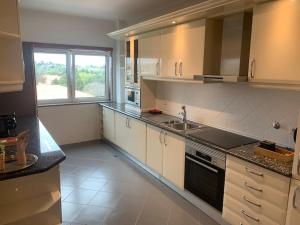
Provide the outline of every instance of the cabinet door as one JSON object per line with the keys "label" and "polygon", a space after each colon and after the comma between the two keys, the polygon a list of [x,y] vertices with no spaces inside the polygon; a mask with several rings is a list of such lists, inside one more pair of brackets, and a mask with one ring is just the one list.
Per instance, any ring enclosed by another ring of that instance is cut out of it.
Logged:
{"label": "cabinet door", "polygon": [[116,145],[117,145],[121,148],[126,151],[128,151],[129,141],[129,130],[127,126],[127,116],[124,115],[116,112],[115,115],[115,135]]}
{"label": "cabinet door", "polygon": [[290,191],[288,207],[287,216],[286,225],[294,225],[299,224],[300,218],[300,181],[296,180],[292,180]]}
{"label": "cabinet door", "polygon": [[7,33],[11,34],[18,35],[20,34],[19,27],[19,16],[18,1],[16,0],[1,0],[0,7],[0,32]]}
{"label": "cabinet door", "polygon": [[299,24],[300,18],[300,1],[281,0],[283,1],[273,1],[255,6],[254,10],[252,30],[251,46],[249,68],[249,81],[257,81],[279,83],[292,83],[290,84],[300,83],[300,66],[299,62],[300,54],[300,44],[299,40],[300,32],[300,28]]}
{"label": "cabinet door", "polygon": [[194,21],[189,23],[183,24],[178,26],[178,30],[180,37],[180,51],[180,57],[179,68],[178,68],[180,76],[184,78],[193,78],[193,75],[202,75],[203,73],[204,52],[205,42],[205,20]]}
{"label": "cabinet door", "polygon": [[180,44],[180,38],[177,26],[171,28],[167,28],[162,31],[161,42],[161,71],[160,75],[164,77],[175,77],[179,75],[179,66]]}
{"label": "cabinet door", "polygon": [[165,132],[164,138],[165,146],[163,154],[163,176],[178,187],[182,189],[184,188],[184,176],[185,154],[185,143],[184,138],[178,136],[171,133]]}
{"label": "cabinet door", "polygon": [[114,111],[106,108],[103,108],[103,134],[105,138],[113,143],[115,143],[115,120]]}
{"label": "cabinet door", "polygon": [[147,125],[147,159],[146,164],[152,169],[161,175],[162,175],[163,167],[163,143],[162,130],[156,127],[149,125]]}
{"label": "cabinet door", "polygon": [[129,133],[128,152],[133,156],[140,161],[144,163],[146,162],[146,125],[145,123],[135,119],[131,118],[128,119]]}
{"label": "cabinet door", "polygon": [[160,57],[161,51],[160,53],[161,43],[161,36],[160,32],[155,32],[147,34],[146,34],[142,36],[139,40],[139,75],[142,76],[159,76],[160,68]]}

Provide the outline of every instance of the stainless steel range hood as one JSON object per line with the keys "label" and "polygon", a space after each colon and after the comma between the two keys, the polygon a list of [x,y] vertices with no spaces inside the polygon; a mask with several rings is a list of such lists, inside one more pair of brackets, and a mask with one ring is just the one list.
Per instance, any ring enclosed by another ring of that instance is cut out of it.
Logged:
{"label": "stainless steel range hood", "polygon": [[243,82],[247,82],[248,78],[247,76],[243,76],[229,75],[194,75],[194,80],[197,81],[201,81],[204,83],[230,83]]}

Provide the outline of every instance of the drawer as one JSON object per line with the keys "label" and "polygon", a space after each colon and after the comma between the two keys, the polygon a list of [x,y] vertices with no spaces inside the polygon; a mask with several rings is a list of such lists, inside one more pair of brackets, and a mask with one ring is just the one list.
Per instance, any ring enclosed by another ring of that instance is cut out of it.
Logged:
{"label": "drawer", "polygon": [[222,215],[225,220],[232,225],[252,225],[252,224],[256,225],[259,223],[254,222],[251,224],[252,223],[247,221],[239,215],[232,211],[226,207],[223,208],[223,213]]}
{"label": "drawer", "polygon": [[260,184],[258,183],[254,180],[240,173],[236,172],[229,168],[227,168],[226,173],[226,179],[225,177],[226,182],[229,182],[241,188],[247,192],[245,193],[247,193],[251,194],[259,199],[262,199],[271,203],[275,205],[284,210],[286,209],[288,201],[288,192],[282,192],[277,190],[272,187],[265,185]]}
{"label": "drawer", "polygon": [[279,223],[279,224],[283,224],[285,223],[286,215],[286,206],[284,210],[262,199],[257,198],[251,194],[248,193],[244,190],[234,185],[229,182],[226,182],[225,189],[225,194],[233,198],[238,201],[244,206],[249,208],[258,215],[262,215],[267,217],[272,220]]}
{"label": "drawer", "polygon": [[290,178],[281,175],[271,171],[239,159],[235,157],[229,156],[227,156],[227,168],[228,168],[249,178],[259,184],[269,186],[284,193],[288,193],[289,191],[290,182]]}
{"label": "drawer", "polygon": [[[224,202],[224,206],[225,212],[226,212],[226,209],[230,209],[230,211],[238,215],[237,220],[238,221],[233,221],[232,225],[233,224],[239,224],[240,220],[239,219],[241,218],[248,223],[245,224],[258,225],[283,225],[285,224],[277,223],[270,219],[265,216],[258,214],[248,207],[242,204],[238,201],[231,197],[226,194],[225,193]],[[223,212],[223,218],[228,221],[229,220],[233,220],[235,219],[231,217],[227,219],[226,215],[227,214]]]}

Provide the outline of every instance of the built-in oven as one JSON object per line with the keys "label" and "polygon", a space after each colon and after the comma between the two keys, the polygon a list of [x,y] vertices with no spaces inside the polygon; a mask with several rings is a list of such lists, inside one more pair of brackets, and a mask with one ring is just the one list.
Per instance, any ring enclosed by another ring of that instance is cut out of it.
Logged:
{"label": "built-in oven", "polygon": [[137,88],[126,87],[125,90],[125,103],[128,104],[133,105],[137,107],[140,107],[141,105],[140,92],[141,91]]}
{"label": "built-in oven", "polygon": [[223,205],[224,186],[225,178],[225,164],[226,156],[224,153],[202,144],[201,144],[188,140],[186,142],[185,165],[185,183],[184,185],[185,189],[209,204],[220,211],[222,211]]}

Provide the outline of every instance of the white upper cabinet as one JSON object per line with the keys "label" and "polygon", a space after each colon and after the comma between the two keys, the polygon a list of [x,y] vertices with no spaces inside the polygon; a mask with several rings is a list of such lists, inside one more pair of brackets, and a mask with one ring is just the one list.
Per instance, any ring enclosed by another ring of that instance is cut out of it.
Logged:
{"label": "white upper cabinet", "polygon": [[153,32],[142,35],[139,38],[139,75],[144,76],[159,76],[160,74],[160,67],[161,45],[161,34],[160,36],[161,31],[157,31],[159,32]]}
{"label": "white upper cabinet", "polygon": [[184,24],[178,26],[178,30],[180,50],[180,55],[178,69],[178,73],[180,77],[189,78],[193,78],[193,75],[203,75],[204,50],[205,46],[205,20],[199,20],[201,21],[196,21]]}
{"label": "white upper cabinet", "polygon": [[257,5],[254,9],[252,31],[251,46],[249,68],[249,81],[254,82],[276,83],[293,84],[300,84],[300,65],[299,61],[300,57],[300,44],[299,40],[300,34],[300,28],[299,24],[300,18],[300,1],[296,0],[279,0]]}
{"label": "white upper cabinet", "polygon": [[195,75],[203,75],[204,48],[205,44],[205,20],[199,20],[191,22],[164,29],[162,33],[161,40],[161,76],[171,77],[186,78],[191,78]]}
{"label": "white upper cabinet", "polygon": [[19,28],[19,17],[18,0],[1,0],[0,3],[0,61],[0,92],[7,92],[22,91],[23,85],[25,79],[24,75],[24,71],[22,51],[22,47]]}

